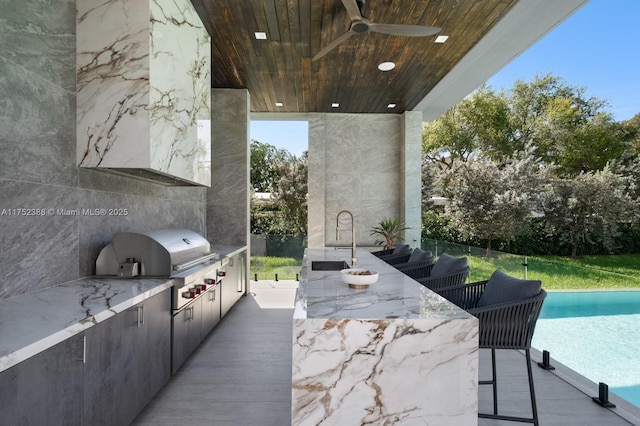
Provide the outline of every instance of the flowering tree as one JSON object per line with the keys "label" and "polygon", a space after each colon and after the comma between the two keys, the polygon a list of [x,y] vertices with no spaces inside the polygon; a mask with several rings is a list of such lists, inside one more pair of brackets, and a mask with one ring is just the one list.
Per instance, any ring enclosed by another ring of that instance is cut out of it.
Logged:
{"label": "flowering tree", "polygon": [[517,153],[502,165],[498,165],[490,161],[477,161],[460,164],[448,172],[454,176],[444,176],[449,185],[445,190],[451,202],[445,213],[455,220],[463,237],[486,240],[487,255],[491,252],[492,240],[509,240],[527,230],[527,218],[536,211],[540,203],[540,191],[546,177],[546,170],[542,168],[530,148],[522,153]]}
{"label": "flowering tree", "polygon": [[272,145],[253,140],[251,144],[251,182],[254,192],[269,192],[271,197],[258,201],[252,196],[251,207],[251,232],[257,234],[268,234],[305,235],[307,231],[307,151],[299,158],[284,149],[279,149]]}
{"label": "flowering tree", "polygon": [[602,238],[603,243],[610,251],[613,247],[613,241],[618,231],[618,223],[635,220],[635,212],[637,207],[635,198],[630,195],[630,178],[614,174],[608,169],[598,172],[584,172],[571,179],[554,179],[547,184],[543,208],[549,231],[559,236],[562,240],[570,244],[571,250],[571,257],[577,257],[578,246],[581,240],[594,236]]}
{"label": "flowering tree", "polygon": [[300,158],[293,155],[286,159],[282,159],[276,162],[275,167],[278,171],[279,177],[274,186],[274,194],[281,213],[284,226],[288,233],[296,235],[306,235],[307,231],[307,223],[308,213],[307,204],[308,184],[307,186],[308,154],[306,150]]}

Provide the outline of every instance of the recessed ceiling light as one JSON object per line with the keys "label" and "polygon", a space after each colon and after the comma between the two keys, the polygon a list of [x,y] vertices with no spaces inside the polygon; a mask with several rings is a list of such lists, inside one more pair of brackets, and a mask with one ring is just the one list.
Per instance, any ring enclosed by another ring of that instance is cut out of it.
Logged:
{"label": "recessed ceiling light", "polygon": [[282,107],[283,106],[283,102],[276,102],[275,105],[279,107]]}
{"label": "recessed ceiling light", "polygon": [[341,105],[339,103],[335,103],[335,102],[331,104],[331,107],[333,108],[337,108]]}
{"label": "recessed ceiling light", "polygon": [[395,68],[395,63],[391,62],[383,62],[378,65],[378,69],[382,71],[389,71]]}
{"label": "recessed ceiling light", "polygon": [[387,108],[392,109],[396,107],[397,105],[394,103],[389,103],[387,106]]}
{"label": "recessed ceiling light", "polygon": [[267,39],[267,35],[266,32],[255,32],[255,38],[261,40],[265,40]]}
{"label": "recessed ceiling light", "polygon": [[449,36],[443,35],[441,35],[437,37],[436,36],[435,43],[445,43],[447,40]]}

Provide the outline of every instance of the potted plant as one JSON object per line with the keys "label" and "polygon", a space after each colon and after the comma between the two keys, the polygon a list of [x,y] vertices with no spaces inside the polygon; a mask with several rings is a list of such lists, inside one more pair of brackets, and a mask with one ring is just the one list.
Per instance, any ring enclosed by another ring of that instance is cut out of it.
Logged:
{"label": "potted plant", "polygon": [[396,243],[402,240],[401,235],[404,231],[410,228],[399,222],[399,218],[397,216],[392,219],[387,217],[383,218],[377,226],[371,229],[371,236],[375,235],[383,239],[379,239],[374,242],[379,245],[384,244],[384,249],[391,249],[395,247]]}

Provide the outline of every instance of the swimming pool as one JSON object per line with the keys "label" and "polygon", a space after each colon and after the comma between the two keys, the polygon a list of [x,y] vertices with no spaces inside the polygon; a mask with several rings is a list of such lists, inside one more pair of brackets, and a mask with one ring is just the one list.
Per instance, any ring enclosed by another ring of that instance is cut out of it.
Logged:
{"label": "swimming pool", "polygon": [[532,346],[541,351],[548,350],[552,358],[572,369],[596,383],[601,382],[608,383],[610,391],[640,407],[640,291],[590,291],[588,292],[549,292],[542,309],[533,338]]}

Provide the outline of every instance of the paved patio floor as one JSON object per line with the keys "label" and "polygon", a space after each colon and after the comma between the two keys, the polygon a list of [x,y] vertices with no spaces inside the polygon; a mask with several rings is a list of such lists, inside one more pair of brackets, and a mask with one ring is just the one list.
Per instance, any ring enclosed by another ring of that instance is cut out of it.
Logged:
{"label": "paved patio floor", "polygon": [[[291,388],[291,343],[292,309],[297,281],[259,281],[251,283],[251,295],[240,300],[177,373],[150,403],[133,424],[158,426],[169,425],[198,426],[202,425],[229,426],[290,426]],[[546,371],[534,365],[533,371],[541,426],[595,426],[640,425],[640,410],[613,395],[609,399],[618,405],[615,409],[602,408],[590,399],[597,394],[597,385],[552,361],[556,371]],[[501,414],[531,416],[524,354],[514,351],[498,351],[498,373],[500,406]],[[490,386],[480,386],[479,405],[481,411],[490,411],[492,406]],[[480,352],[480,374],[482,379],[490,371],[488,351]],[[479,419],[478,426],[517,424],[503,421]],[[532,353],[535,362],[540,360],[539,353]]]}

